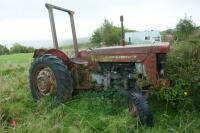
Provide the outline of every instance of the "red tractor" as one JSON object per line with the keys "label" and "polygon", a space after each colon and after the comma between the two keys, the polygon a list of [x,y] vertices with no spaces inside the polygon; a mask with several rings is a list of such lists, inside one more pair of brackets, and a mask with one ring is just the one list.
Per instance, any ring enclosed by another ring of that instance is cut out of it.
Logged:
{"label": "red tractor", "polygon": [[[138,45],[124,45],[123,22],[123,17],[121,17],[122,33],[122,37],[121,46],[105,47],[79,51],[77,43],[74,20],[73,18],[74,12],[66,9],[49,4],[46,4],[47,10],[48,8],[53,39],[54,49],[46,50],[39,49],[34,52],[34,58],[29,71],[30,76],[29,79],[31,92],[34,99],[39,100],[43,97],[51,95],[58,101],[63,102],[70,99],[72,97],[72,93],[76,90],[81,90],[96,89],[101,90],[112,89],[111,85],[119,85],[125,93],[129,100],[128,104],[129,110],[132,116],[136,116],[141,123],[149,126],[153,126],[153,116],[147,103],[146,98],[143,94],[147,93],[150,87],[156,87],[164,81],[160,78],[163,72],[162,64],[169,49],[169,44],[167,43]],[[54,20],[53,9],[60,10],[69,13],[71,25],[74,45],[75,55],[72,59],[66,54],[58,49],[58,45]],[[138,80],[146,82],[141,87],[137,83]]]}

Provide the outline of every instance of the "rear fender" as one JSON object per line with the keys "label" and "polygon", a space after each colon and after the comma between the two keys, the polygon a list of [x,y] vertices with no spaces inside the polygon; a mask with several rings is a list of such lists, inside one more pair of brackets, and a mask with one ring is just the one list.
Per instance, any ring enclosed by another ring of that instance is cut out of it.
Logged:
{"label": "rear fender", "polygon": [[49,54],[57,57],[62,60],[65,65],[69,65],[70,60],[68,56],[63,52],[57,49],[52,49],[48,50],[44,49],[36,49],[34,52],[33,58],[36,58],[41,56],[45,54]]}

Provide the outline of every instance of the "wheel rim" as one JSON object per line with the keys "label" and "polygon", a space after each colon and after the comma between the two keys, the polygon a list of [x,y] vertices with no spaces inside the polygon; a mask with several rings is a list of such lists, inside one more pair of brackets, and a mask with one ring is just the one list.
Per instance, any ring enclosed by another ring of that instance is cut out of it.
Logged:
{"label": "wheel rim", "polygon": [[55,75],[54,75],[52,70],[48,67],[44,67],[46,68],[40,69],[37,73],[36,78],[36,82],[38,91],[41,96],[51,95],[55,95],[56,89],[57,84],[56,86],[56,84]]}

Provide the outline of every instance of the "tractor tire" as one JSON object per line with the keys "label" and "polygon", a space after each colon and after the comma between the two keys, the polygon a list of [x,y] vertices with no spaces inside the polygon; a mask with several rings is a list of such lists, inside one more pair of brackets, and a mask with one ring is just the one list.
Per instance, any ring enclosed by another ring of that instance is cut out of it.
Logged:
{"label": "tractor tire", "polygon": [[50,95],[54,97],[56,101],[61,102],[63,102],[71,98],[72,97],[73,87],[73,82],[70,71],[68,69],[66,65],[65,66],[61,59],[58,58],[49,54],[46,54],[42,56],[35,59],[34,60],[31,64],[31,66],[29,70],[29,83],[33,99],[37,101],[41,99],[42,97]]}
{"label": "tractor tire", "polygon": [[148,104],[145,98],[139,93],[129,93],[129,101],[128,105],[129,107],[129,111],[132,116],[137,118],[141,124],[146,126],[151,127],[153,126],[153,115],[149,108]]}

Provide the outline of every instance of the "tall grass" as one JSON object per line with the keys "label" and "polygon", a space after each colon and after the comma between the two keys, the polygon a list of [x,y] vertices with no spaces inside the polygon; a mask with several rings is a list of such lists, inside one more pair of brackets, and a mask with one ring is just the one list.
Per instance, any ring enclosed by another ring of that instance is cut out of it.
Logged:
{"label": "tall grass", "polygon": [[[0,56],[0,132],[15,132],[19,133],[28,132],[40,132],[44,133],[46,132],[50,133],[61,132],[70,132],[77,133],[81,132],[85,133],[102,132],[106,133],[127,132],[144,133],[148,132],[153,133],[163,133],[174,132],[178,133],[183,132],[190,132],[192,133],[200,131],[200,116],[199,112],[186,112],[183,110],[174,110],[171,108],[166,108],[165,103],[161,103],[158,101],[151,100],[151,106],[154,113],[155,121],[155,126],[152,128],[148,128],[140,126],[135,119],[131,118],[128,112],[126,100],[124,97],[118,98],[111,95],[104,95],[114,93],[109,90],[106,92],[85,92],[75,96],[69,101],[63,104],[57,104],[49,97],[45,98],[39,102],[34,102],[30,94],[28,83],[28,70],[31,60],[32,54],[16,54],[14,55]],[[16,125],[12,126],[11,121],[16,121]]]}

